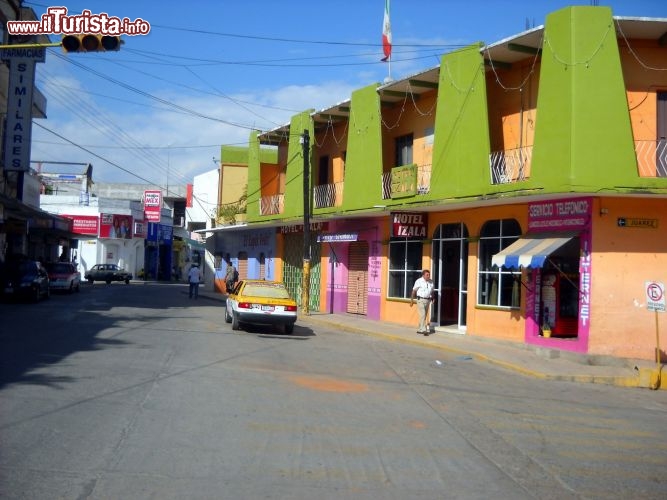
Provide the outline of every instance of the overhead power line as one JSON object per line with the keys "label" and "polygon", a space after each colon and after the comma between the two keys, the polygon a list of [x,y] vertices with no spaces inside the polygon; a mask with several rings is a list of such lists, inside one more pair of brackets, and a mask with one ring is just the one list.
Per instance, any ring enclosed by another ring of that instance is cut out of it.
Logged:
{"label": "overhead power line", "polygon": [[76,147],[101,160],[149,184],[154,185],[155,183],[137,174],[137,173],[125,168],[118,164],[96,153],[89,149],[80,145],[60,134],[43,125],[37,121],[34,121],[33,124],[37,126],[67,142]]}
{"label": "overhead power line", "polygon": [[191,109],[179,105],[175,103],[141,90],[133,86],[102,73],[91,68],[70,58],[65,57],[57,52],[51,51],[55,56],[67,61],[76,66],[107,81],[111,82],[135,93],[147,97],[167,106],[184,112],[193,116],[213,121],[248,130],[255,130],[257,127],[237,123],[203,114]]}
{"label": "overhead power line", "polygon": [[[103,145],[97,145],[83,144],[82,146],[91,148],[102,149],[115,149],[132,151],[130,150],[161,150],[165,151],[168,150],[191,149],[200,149],[225,146],[232,146],[234,145],[247,146],[247,140],[246,142],[234,144],[228,144],[220,145],[222,144],[202,145],[178,146],[125,146]],[[62,143],[51,141],[47,141],[33,140],[32,142],[47,144],[62,144]]]}
{"label": "overhead power line", "polygon": [[[286,43],[311,44],[341,46],[372,47],[382,49],[382,43],[360,42],[352,42],[329,40],[318,40],[298,39],[270,36],[265,36],[220,32],[207,30],[155,24],[151,24],[151,29],[155,28],[208,35],[233,38],[258,40],[262,41]],[[445,44],[421,44],[423,43],[407,44],[393,44],[391,48],[398,47],[440,48],[449,46]]]}

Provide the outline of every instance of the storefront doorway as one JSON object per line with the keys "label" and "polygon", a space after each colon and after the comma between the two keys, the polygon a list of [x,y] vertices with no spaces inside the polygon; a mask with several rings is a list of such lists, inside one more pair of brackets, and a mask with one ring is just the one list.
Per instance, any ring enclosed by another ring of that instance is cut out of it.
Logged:
{"label": "storefront doorway", "polygon": [[540,313],[539,323],[540,327],[540,335],[550,337],[574,338],[578,336],[579,301],[580,281],[579,262],[581,251],[581,246],[579,237],[575,237],[548,257],[543,267],[534,271],[542,273],[539,279],[540,286],[535,293],[539,293]]}
{"label": "storefront doorway", "polygon": [[369,251],[368,243],[365,241],[358,241],[350,243],[348,250],[348,261],[349,265],[347,282],[348,290],[347,313],[366,315],[368,303],[368,273]]}
{"label": "storefront doorway", "polygon": [[466,322],[467,296],[468,230],[463,223],[438,225],[432,239],[433,269],[432,277],[437,295],[431,310],[431,321],[440,326],[451,326],[461,330],[465,330]]}

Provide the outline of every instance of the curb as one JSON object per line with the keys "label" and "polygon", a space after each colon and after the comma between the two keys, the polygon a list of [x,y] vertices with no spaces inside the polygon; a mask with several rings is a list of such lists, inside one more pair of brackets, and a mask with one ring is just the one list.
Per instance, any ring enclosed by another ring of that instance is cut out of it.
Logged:
{"label": "curb", "polygon": [[643,388],[667,390],[667,382],[661,383],[660,370],[653,368],[635,368],[637,375],[632,377],[585,375],[572,375],[550,374],[526,368],[518,364],[496,359],[487,355],[468,351],[444,345],[438,345],[429,343],[417,338],[411,339],[392,334],[369,330],[364,328],[342,324],[309,315],[310,316],[300,316],[299,321],[306,322],[310,321],[330,326],[346,332],[361,334],[407,344],[429,347],[459,355],[469,355],[474,359],[498,366],[522,375],[542,380],[548,380],[607,385],[628,388]]}

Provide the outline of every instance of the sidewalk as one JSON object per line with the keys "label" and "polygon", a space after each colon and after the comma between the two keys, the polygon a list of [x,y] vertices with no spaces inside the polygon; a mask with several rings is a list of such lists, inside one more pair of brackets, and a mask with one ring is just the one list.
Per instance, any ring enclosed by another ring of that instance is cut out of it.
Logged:
{"label": "sidewalk", "polygon": [[[470,356],[473,360],[491,363],[524,375],[546,380],[555,380],[588,383],[606,384],[621,387],[636,387],[667,390],[667,370],[658,370],[656,363],[643,360],[633,360],[601,356],[591,356],[523,344],[500,341],[446,331],[439,329],[428,336],[418,335],[415,328],[402,325],[366,319],[365,317],[351,314],[331,314],[312,311],[308,316],[300,315],[296,325],[324,325],[349,332],[375,336],[389,340],[431,347],[463,356]],[[657,388],[659,377],[664,378]]]}

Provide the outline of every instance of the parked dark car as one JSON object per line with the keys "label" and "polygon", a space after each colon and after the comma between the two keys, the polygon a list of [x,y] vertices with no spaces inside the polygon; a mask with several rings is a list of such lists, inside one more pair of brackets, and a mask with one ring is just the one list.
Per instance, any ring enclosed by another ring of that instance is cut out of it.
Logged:
{"label": "parked dark car", "polygon": [[80,287],[81,275],[74,264],[67,262],[54,262],[45,264],[49,276],[50,284],[50,288],[53,290],[63,290],[71,293],[75,291],[79,293]]}
{"label": "parked dark car", "polygon": [[114,281],[123,281],[127,284],[129,284],[132,278],[132,274],[126,271],[115,264],[96,264],[89,271],[85,273],[84,277],[89,283],[93,283],[95,281],[104,281],[108,284]]}
{"label": "parked dark car", "polygon": [[128,273],[125,269],[114,264],[96,264],[84,275],[84,279],[88,280],[89,284],[95,281],[105,281],[110,284],[113,281],[123,281],[127,284],[129,284],[132,277],[132,273]]}
{"label": "parked dark car", "polygon": [[4,271],[3,291],[6,297],[13,298],[31,299],[37,302],[43,297],[47,299],[50,295],[50,286],[48,274],[41,262],[26,260],[13,264],[8,264]]}

